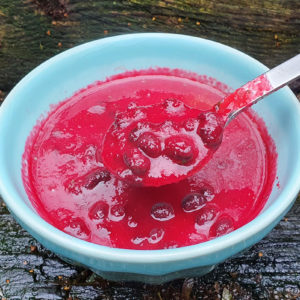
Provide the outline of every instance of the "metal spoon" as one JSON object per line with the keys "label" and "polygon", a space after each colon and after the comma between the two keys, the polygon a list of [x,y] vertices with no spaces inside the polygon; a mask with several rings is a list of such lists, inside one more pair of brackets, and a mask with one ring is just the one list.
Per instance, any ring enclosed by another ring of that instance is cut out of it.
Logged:
{"label": "metal spoon", "polygon": [[286,61],[272,69],[250,81],[238,89],[218,103],[215,107],[216,112],[226,117],[226,125],[241,112],[245,109],[261,100],[266,96],[274,92],[293,81],[299,77],[300,77],[300,53],[294,57]]}

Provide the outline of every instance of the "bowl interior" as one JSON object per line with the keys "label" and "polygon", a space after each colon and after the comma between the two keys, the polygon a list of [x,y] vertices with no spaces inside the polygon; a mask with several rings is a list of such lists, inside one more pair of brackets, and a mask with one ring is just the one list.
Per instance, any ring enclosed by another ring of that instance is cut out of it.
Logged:
{"label": "bowl interior", "polygon": [[[136,34],[104,39],[79,46],[63,53],[47,61],[26,76],[14,89],[9,95],[1,108],[0,121],[0,190],[12,211],[21,219],[26,220],[26,211],[20,209],[24,203],[34,212],[24,189],[21,176],[22,155],[27,137],[39,118],[48,112],[51,105],[60,102],[78,90],[97,80],[103,80],[107,77],[129,70],[142,69],[153,67],[160,67],[177,68],[211,76],[235,89],[268,69],[255,60],[233,49],[220,44],[201,39],[186,36],[162,34]],[[269,132],[276,144],[278,156],[277,176],[281,188],[275,186],[262,213],[270,218],[265,218],[265,222],[273,220],[269,208],[280,210],[278,215],[284,211],[295,197],[300,185],[300,142],[299,138],[300,130],[300,114],[297,100],[288,88],[284,88],[257,104],[253,107],[264,120]],[[264,223],[261,219],[260,227]],[[41,223],[42,227],[47,225]]]}

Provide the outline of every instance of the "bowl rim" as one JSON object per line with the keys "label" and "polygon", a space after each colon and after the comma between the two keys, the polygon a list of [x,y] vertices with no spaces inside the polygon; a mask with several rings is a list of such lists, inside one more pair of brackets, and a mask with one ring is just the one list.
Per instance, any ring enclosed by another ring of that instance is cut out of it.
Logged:
{"label": "bowl rim", "polygon": [[[99,245],[84,241],[69,235],[57,229],[45,221],[28,207],[17,193],[10,186],[5,174],[0,170],[0,193],[11,212],[16,216],[18,220],[32,232],[55,245],[68,251],[89,257],[117,262],[150,264],[151,263],[164,263],[184,260],[213,254],[234,246],[254,236],[269,226],[288,209],[296,197],[300,189],[300,157],[297,162],[293,176],[289,179],[289,183],[282,188],[281,193],[275,202],[253,220],[245,225],[234,231],[221,237],[199,244],[172,249],[150,250],[138,250],[114,248]],[[90,49],[112,43],[123,43],[129,40],[151,38],[155,40],[163,39],[178,40],[178,42],[189,41],[200,42],[209,46],[230,52],[235,55],[252,63],[262,72],[268,71],[267,67],[248,55],[235,49],[217,42],[197,37],[178,34],[160,33],[134,33],[108,37],[85,43],[65,51],[49,59],[37,67],[25,76],[12,90],[6,98],[0,108],[0,127],[0,146],[1,144],[1,133],[5,128],[5,120],[15,96],[22,88],[26,84],[50,65],[59,61],[70,55]],[[294,94],[287,88],[285,88],[285,93],[294,106],[294,113],[298,115],[300,121],[300,106]]]}

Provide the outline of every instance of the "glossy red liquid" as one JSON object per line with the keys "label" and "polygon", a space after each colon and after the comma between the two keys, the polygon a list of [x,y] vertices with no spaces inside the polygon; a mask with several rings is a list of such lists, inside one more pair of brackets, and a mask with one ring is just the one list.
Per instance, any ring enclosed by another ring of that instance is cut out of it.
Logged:
{"label": "glossy red liquid", "polygon": [[79,92],[52,109],[48,116],[35,127],[27,142],[23,160],[23,179],[25,188],[30,199],[39,214],[52,225],[74,236],[91,242],[113,247],[132,249],[156,249],[180,247],[206,241],[229,232],[242,226],[252,220],[262,209],[271,191],[275,178],[277,156],[273,142],[267,132],[263,122],[250,110],[241,114],[225,128],[222,144],[204,168],[194,175],[177,183],[158,187],[141,187],[132,185],[120,180],[106,170],[102,162],[102,140],[114,120],[117,112],[125,112],[131,102],[144,106],[159,103],[164,99],[177,99],[189,106],[202,110],[209,109],[225,96],[226,87],[211,79],[175,70],[159,69],[126,73],[112,78],[104,82],[98,82]]}
{"label": "glossy red liquid", "polygon": [[117,114],[114,122],[106,134],[103,142],[102,155],[103,163],[110,172],[129,183],[142,186],[160,186],[172,183],[178,182],[197,172],[204,165],[209,161],[216,149],[215,147],[208,147],[203,141],[197,131],[200,121],[198,117],[200,110],[185,105],[182,101],[172,98],[166,98],[167,94],[157,103],[146,106],[139,106],[134,102],[131,103],[126,111]]}

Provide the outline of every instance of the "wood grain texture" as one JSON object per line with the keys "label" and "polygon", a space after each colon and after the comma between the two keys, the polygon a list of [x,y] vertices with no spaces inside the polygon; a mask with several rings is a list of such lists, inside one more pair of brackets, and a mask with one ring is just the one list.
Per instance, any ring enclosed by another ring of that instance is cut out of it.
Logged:
{"label": "wood grain texture", "polygon": [[300,51],[300,2],[296,0],[257,0],[253,1],[237,0],[228,1],[224,0],[188,0],[184,1],[174,0],[157,1],[151,0],[104,1],[60,0],[0,0],[0,90],[5,94],[29,71],[46,59],[64,50],[81,43],[106,36],[137,32],[165,32],[187,34],[210,39],[232,46],[256,58],[270,67],[274,66]]}
{"label": "wood grain texture", "polygon": [[[91,40],[124,33],[145,32],[165,32],[187,34],[211,39],[234,47],[256,58],[271,67],[298,53],[300,49],[300,0],[234,0],[230,1],[188,0],[183,1],[175,0],[86,1],[80,0],[0,0],[0,102],[4,100],[5,96],[22,77],[41,62],[66,49]],[[266,238],[244,253],[220,265],[211,273],[203,277],[178,280],[159,286],[155,286],[133,283],[115,283],[104,280],[85,269],[69,265],[44,248],[16,223],[8,212],[3,202],[0,206],[0,299],[178,299],[300,299],[300,202],[299,198],[292,210]],[[293,90],[300,96],[300,86],[299,81],[293,84]]]}

